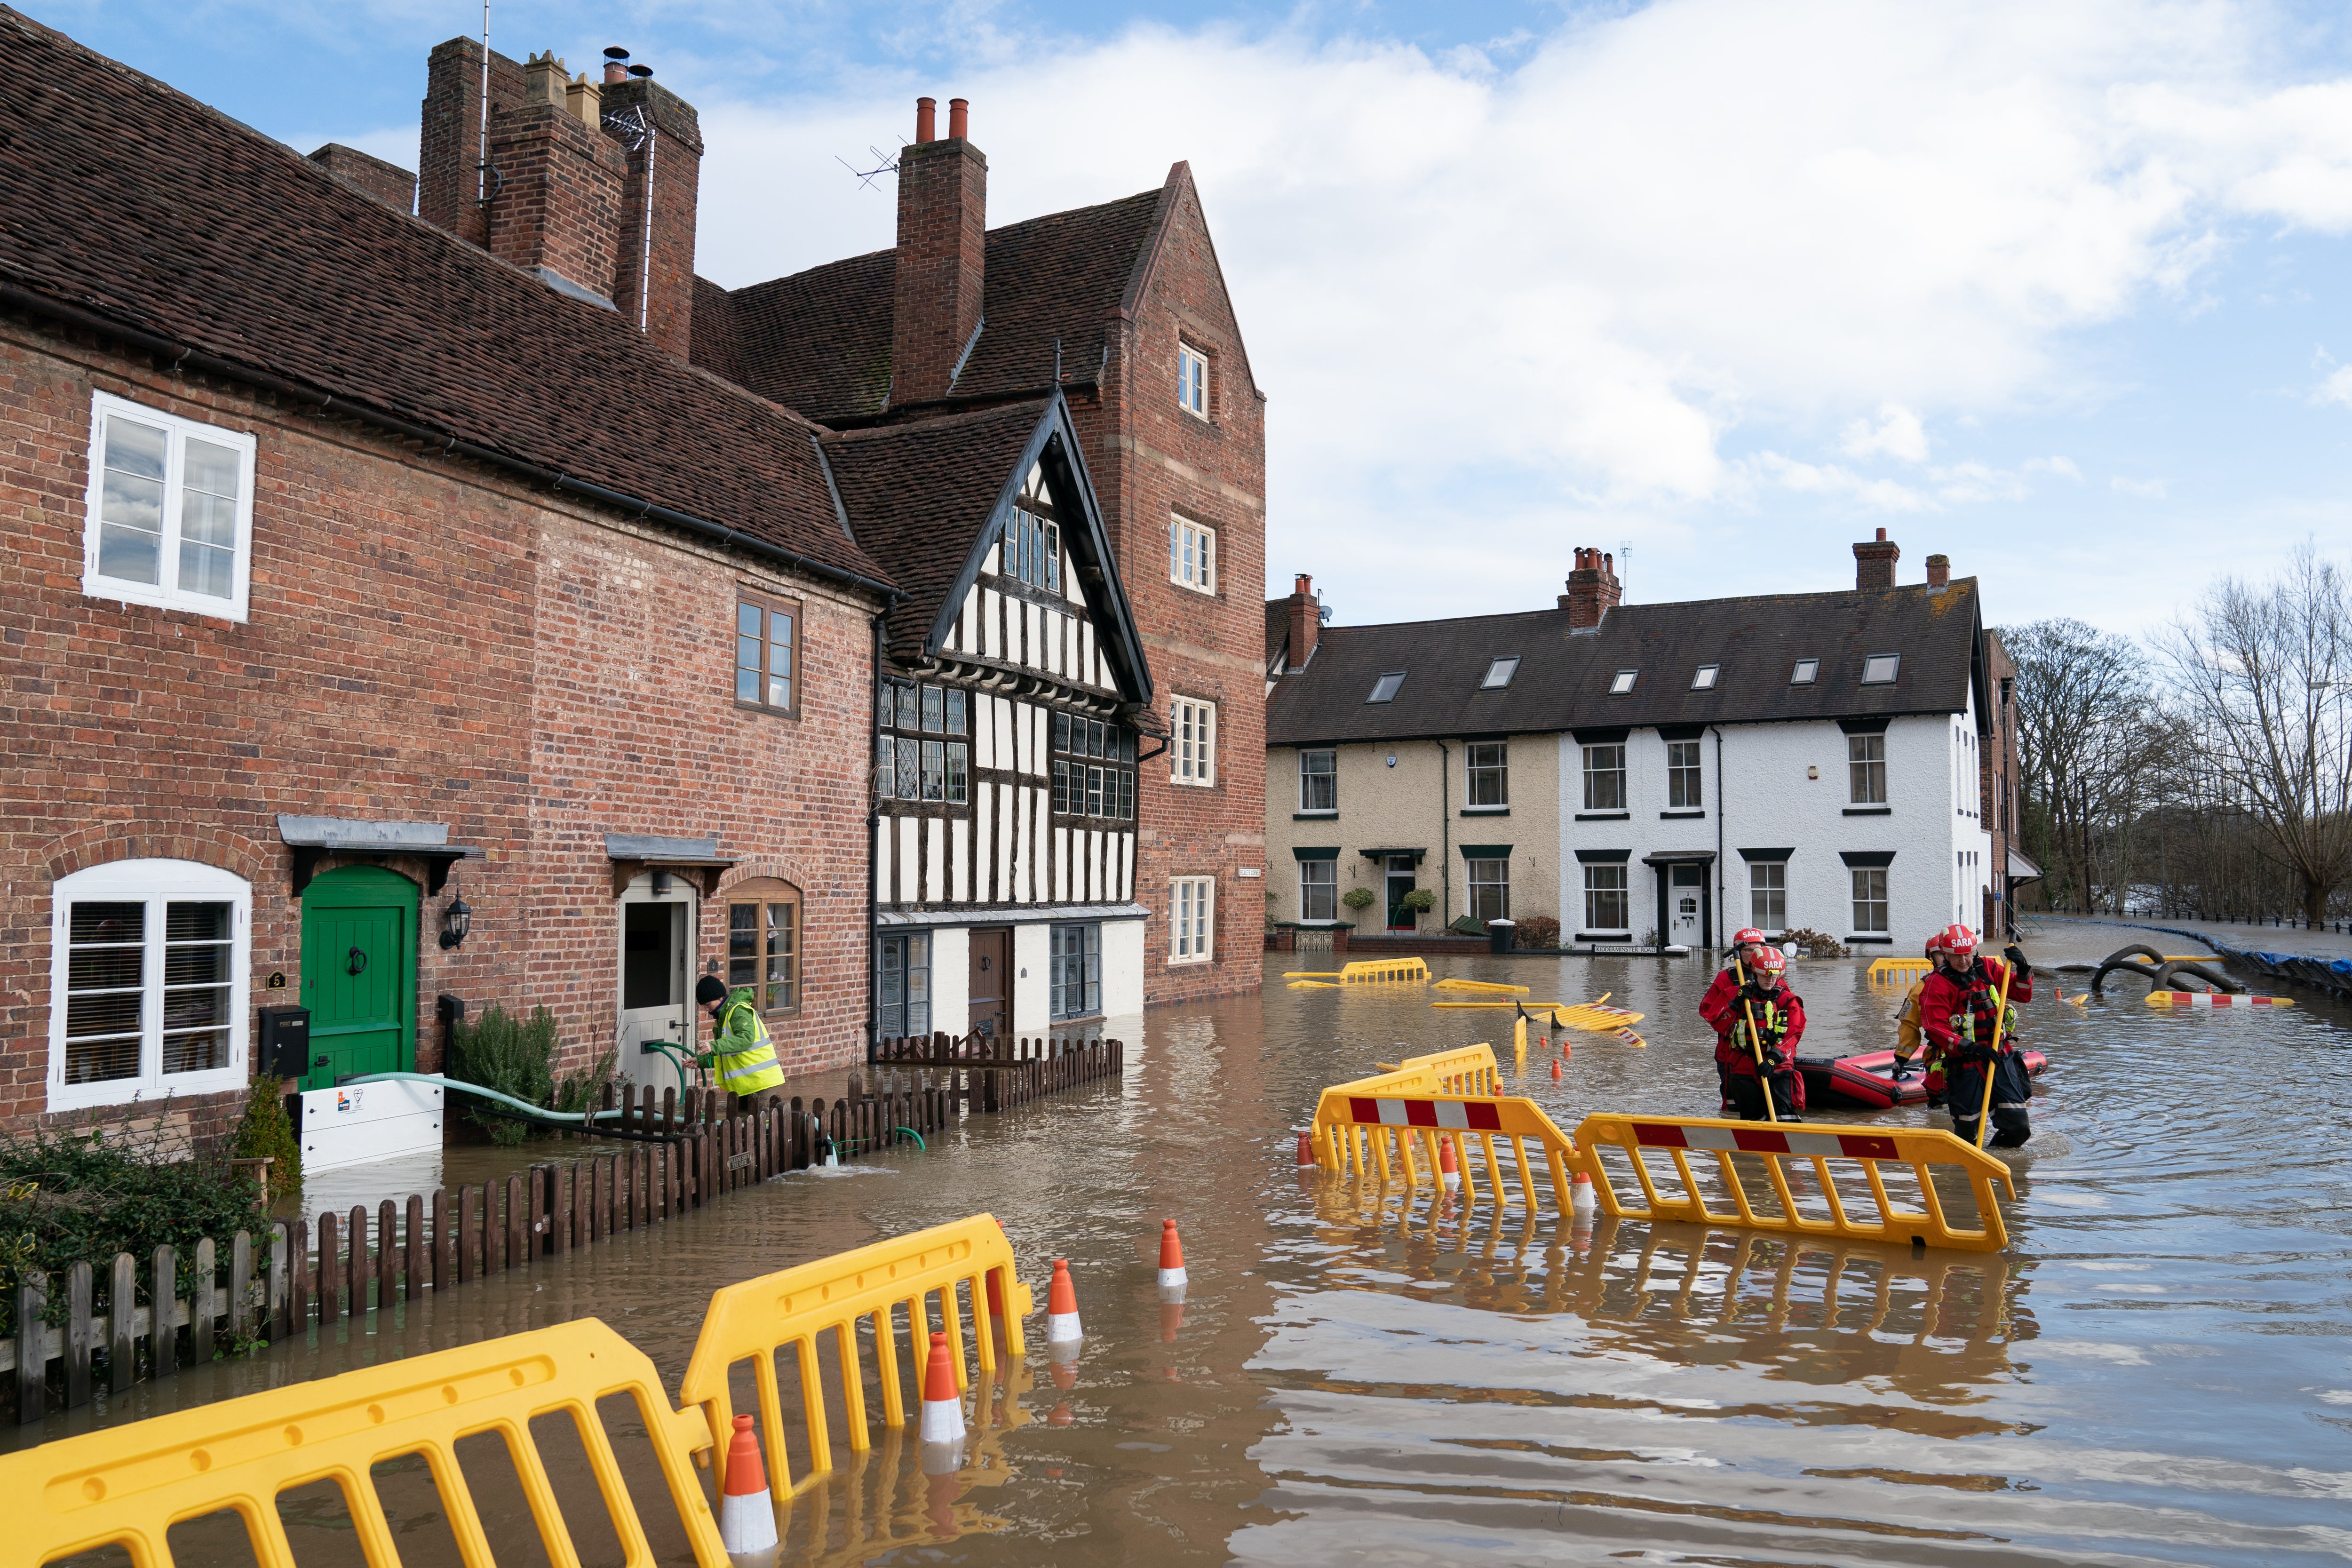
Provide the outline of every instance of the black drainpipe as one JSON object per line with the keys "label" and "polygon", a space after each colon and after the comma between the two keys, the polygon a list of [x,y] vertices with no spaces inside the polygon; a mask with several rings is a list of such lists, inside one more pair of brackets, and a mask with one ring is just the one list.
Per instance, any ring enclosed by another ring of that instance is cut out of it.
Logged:
{"label": "black drainpipe", "polygon": [[[866,1060],[870,1065],[876,1061],[878,1044],[878,898],[875,872],[878,863],[878,800],[875,792],[877,764],[874,749],[879,739],[869,745],[866,765],[868,784],[868,856],[865,876],[866,899],[868,994]],[[873,679],[866,711],[869,727],[876,725],[883,686],[883,649],[884,615],[877,614],[871,619]]]}
{"label": "black drainpipe", "polygon": [[[1726,798],[1724,785],[1723,737],[1719,725],[1710,730],[1717,742],[1717,817],[1718,844],[1717,859],[1717,883],[1715,915],[1716,921],[1728,919],[1725,876],[1725,825]],[[1715,932],[1707,931],[1702,936],[1715,942]]]}

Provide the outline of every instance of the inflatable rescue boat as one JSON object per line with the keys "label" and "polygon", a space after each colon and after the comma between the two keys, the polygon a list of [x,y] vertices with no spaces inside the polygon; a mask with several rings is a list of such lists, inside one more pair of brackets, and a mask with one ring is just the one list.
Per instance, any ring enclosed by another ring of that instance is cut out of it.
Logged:
{"label": "inflatable rescue boat", "polygon": [[[1808,1105],[1824,1108],[1853,1106],[1873,1110],[1925,1103],[1927,1096],[1924,1068],[1915,1067],[1910,1077],[1897,1083],[1894,1076],[1896,1059],[1892,1049],[1836,1058],[1798,1057],[1795,1064],[1803,1078]],[[2039,1078],[2048,1065],[2045,1054],[2036,1048],[2025,1047],[2019,1051],[2030,1077]]]}

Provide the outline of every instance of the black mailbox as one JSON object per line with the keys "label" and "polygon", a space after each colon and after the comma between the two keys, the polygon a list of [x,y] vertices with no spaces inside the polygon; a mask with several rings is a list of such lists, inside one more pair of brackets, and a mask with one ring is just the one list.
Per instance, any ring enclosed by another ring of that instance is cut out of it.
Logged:
{"label": "black mailbox", "polygon": [[258,1071],[299,1084],[310,1072],[310,1011],[301,1006],[274,1006],[259,1008]]}

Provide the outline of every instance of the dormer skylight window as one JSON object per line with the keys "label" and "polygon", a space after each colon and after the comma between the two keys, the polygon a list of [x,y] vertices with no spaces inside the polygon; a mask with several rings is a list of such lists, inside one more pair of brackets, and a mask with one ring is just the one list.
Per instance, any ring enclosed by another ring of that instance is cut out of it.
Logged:
{"label": "dormer skylight window", "polygon": [[1612,696],[1627,695],[1633,691],[1639,673],[1634,668],[1617,671],[1611,683],[1609,690]]}
{"label": "dormer skylight window", "polygon": [[1370,695],[1366,700],[1368,703],[1386,703],[1392,700],[1401,688],[1406,677],[1406,672],[1384,672],[1378,679]]}
{"label": "dormer skylight window", "polygon": [[1695,672],[1690,689],[1702,691],[1715,689],[1720,671],[1720,665],[1708,664],[1698,667]]}
{"label": "dormer skylight window", "polygon": [[1896,679],[1900,655],[1893,653],[1870,655],[1866,658],[1861,684],[1880,684],[1892,683]]}
{"label": "dormer skylight window", "polygon": [[1795,661],[1790,681],[1792,686],[1808,685],[1815,682],[1820,663],[1819,658],[1802,658]]}
{"label": "dormer skylight window", "polygon": [[1521,661],[1518,656],[1497,657],[1492,659],[1480,684],[1480,690],[1502,689],[1508,687]]}

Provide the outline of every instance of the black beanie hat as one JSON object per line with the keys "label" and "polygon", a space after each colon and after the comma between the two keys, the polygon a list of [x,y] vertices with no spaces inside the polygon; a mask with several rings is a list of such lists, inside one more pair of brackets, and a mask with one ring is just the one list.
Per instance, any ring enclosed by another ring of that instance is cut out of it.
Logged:
{"label": "black beanie hat", "polygon": [[706,974],[698,980],[695,991],[696,1005],[706,1006],[712,1003],[723,1000],[727,994],[726,987],[718,977]]}

